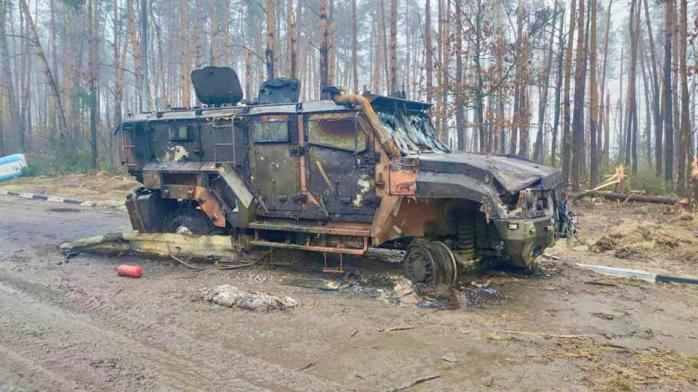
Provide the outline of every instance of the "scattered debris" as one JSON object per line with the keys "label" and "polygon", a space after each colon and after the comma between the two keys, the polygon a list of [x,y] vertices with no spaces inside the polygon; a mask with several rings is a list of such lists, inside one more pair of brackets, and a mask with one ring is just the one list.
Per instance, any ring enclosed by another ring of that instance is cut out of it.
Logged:
{"label": "scattered debris", "polygon": [[604,319],[607,320],[613,320],[615,317],[615,315],[607,313],[601,312],[595,312],[591,314],[598,318]]}
{"label": "scattered debris", "polygon": [[472,290],[467,291],[465,295],[467,302],[467,306],[482,306],[486,302],[493,300],[501,299],[501,295],[499,291],[495,289],[491,288],[483,287],[479,287]]}
{"label": "scattered debris", "polygon": [[357,329],[356,329],[348,336],[353,337],[360,331]]}
{"label": "scattered debris", "polygon": [[489,287],[490,283],[491,285],[491,280],[489,279],[482,283],[478,283],[474,281],[471,282],[471,286],[473,286],[477,288],[484,288]]}
{"label": "scattered debris", "polygon": [[142,267],[139,265],[134,265],[122,264],[117,267],[117,272],[119,276],[129,277],[134,278],[142,278]]}
{"label": "scattered debris", "polygon": [[303,371],[308,369],[316,365],[316,362],[311,362],[301,368],[298,369],[298,371]]}
{"label": "scattered debris", "polygon": [[264,293],[250,292],[241,290],[234,286],[225,284],[211,288],[202,288],[197,291],[199,297],[209,302],[228,307],[238,307],[242,309],[258,311],[283,310],[295,307],[299,304],[295,299],[288,297],[281,298]]}
{"label": "scattered debris", "polygon": [[438,374],[434,374],[436,375],[432,375],[419,378],[411,382],[402,385],[398,387],[386,390],[386,392],[397,392],[405,390],[422,383],[439,378],[441,376]]}
{"label": "scattered debris", "polygon": [[282,284],[292,286],[304,288],[314,289],[326,291],[337,291],[342,287],[341,282],[334,280],[323,279],[307,278],[296,278],[292,279],[286,279],[281,281]]}
{"label": "scattered debris", "polygon": [[591,281],[586,281],[583,283],[587,284],[600,286],[617,287],[617,284],[614,283],[609,281],[598,280],[595,280]]}
{"label": "scattered debris", "polygon": [[454,353],[449,352],[445,354],[444,354],[441,359],[446,362],[453,363],[458,362],[458,360],[455,355]]}

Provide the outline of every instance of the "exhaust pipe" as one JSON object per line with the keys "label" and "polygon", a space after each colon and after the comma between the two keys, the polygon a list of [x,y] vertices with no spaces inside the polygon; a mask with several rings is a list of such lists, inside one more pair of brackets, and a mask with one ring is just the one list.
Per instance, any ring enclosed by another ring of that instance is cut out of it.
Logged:
{"label": "exhaust pipe", "polygon": [[358,94],[341,94],[341,91],[335,87],[331,88],[326,88],[327,92],[331,94],[331,99],[338,105],[342,105],[346,106],[351,105],[356,105],[361,107],[363,112],[370,124],[377,134],[381,143],[384,147],[391,158],[396,158],[402,156],[399,149],[386,128],[382,123],[375,112],[371,104],[366,97]]}

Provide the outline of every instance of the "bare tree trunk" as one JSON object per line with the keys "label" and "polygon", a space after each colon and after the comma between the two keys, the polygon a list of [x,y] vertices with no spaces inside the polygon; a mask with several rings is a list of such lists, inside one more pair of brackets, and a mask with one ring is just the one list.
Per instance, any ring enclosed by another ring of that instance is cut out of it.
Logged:
{"label": "bare tree trunk", "polygon": [[625,149],[625,145],[623,142],[624,127],[623,126],[624,122],[623,121],[624,117],[623,113],[623,87],[624,63],[624,49],[625,48],[621,47],[620,56],[620,70],[618,82],[619,90],[618,102],[617,107],[618,116],[617,116],[619,125],[618,128],[618,154],[617,163],[620,164],[623,162]]}
{"label": "bare tree trunk", "polygon": [[598,169],[597,125],[598,121],[598,96],[597,73],[597,39],[596,35],[597,17],[597,0],[591,0],[590,18],[591,18],[590,32],[589,53],[590,80],[589,84],[590,92],[590,111],[589,115],[590,129],[589,137],[590,143],[590,175],[589,180],[590,188],[595,187],[597,183]]}
{"label": "bare tree trunk", "polygon": [[474,18],[475,18],[473,44],[473,54],[472,54],[474,69],[473,71],[475,79],[474,92],[474,122],[477,127],[478,145],[478,151],[482,152],[486,151],[486,143],[484,119],[484,93],[485,83],[481,63],[483,40],[482,27],[484,16],[484,5],[482,0],[474,0],[476,8]]}
{"label": "bare tree trunk", "polygon": [[673,21],[673,0],[667,0],[665,3],[665,31],[664,54],[663,103],[662,108],[664,119],[664,144],[665,170],[664,175],[666,183],[673,184],[673,163],[674,147],[672,89],[672,47]]}
{"label": "bare tree trunk", "polygon": [[244,49],[245,71],[245,96],[247,100],[251,100],[253,92],[252,91],[253,76],[252,67],[252,57],[251,50],[247,48]]}
{"label": "bare tree trunk", "polygon": [[686,186],[687,174],[686,161],[688,153],[690,128],[689,111],[689,100],[687,58],[687,52],[686,47],[688,43],[687,28],[687,0],[680,0],[679,23],[679,60],[681,92],[681,115],[679,152],[677,166],[678,177],[677,184],[677,192],[681,195],[686,194]]}
{"label": "bare tree trunk", "polygon": [[[602,70],[602,79],[600,87],[600,97],[603,101],[606,91],[606,82],[608,58],[609,35],[611,23],[611,11],[614,0],[610,0],[608,6],[606,21],[606,25],[604,43],[603,61]],[[602,142],[597,145],[597,150],[601,150],[602,152],[601,162],[603,163],[603,167],[607,167],[609,161],[608,150],[610,141],[608,140],[609,130],[607,125],[604,127],[603,138],[599,137]],[[604,106],[602,105],[599,115],[597,124],[608,124],[608,118],[604,118],[604,113],[609,114],[608,106],[612,104],[607,98],[605,101],[606,110],[604,111]]]}
{"label": "bare tree trunk", "polygon": [[646,56],[643,43],[640,40],[640,45],[642,45],[642,51],[640,54],[641,73],[642,77],[645,106],[645,116],[646,156],[649,168],[652,166],[652,134],[651,130],[652,126],[651,118],[650,97],[649,91],[650,89],[650,84],[647,75],[645,60]]}
{"label": "bare tree trunk", "polygon": [[663,158],[663,144],[662,140],[663,134],[663,127],[660,108],[660,101],[661,101],[658,76],[659,72],[658,67],[658,62],[655,48],[654,37],[652,33],[652,25],[649,17],[648,0],[644,0],[644,10],[647,29],[650,52],[651,57],[649,66],[650,74],[652,81],[652,112],[654,123],[655,148],[656,176],[660,178],[662,174]]}
{"label": "bare tree trunk", "polygon": [[276,37],[277,33],[276,28],[276,19],[275,0],[266,0],[265,6],[266,16],[266,42],[265,59],[267,79],[273,79],[277,76],[275,74],[276,56],[277,56],[276,49]]}
{"label": "bare tree trunk", "polygon": [[629,30],[631,41],[631,45],[630,62],[628,76],[627,108],[626,137],[626,156],[625,161],[627,166],[631,163],[633,173],[636,174],[638,169],[637,154],[637,130],[638,126],[637,121],[636,74],[637,68],[638,38],[638,20],[639,12],[637,0],[632,0],[629,22],[630,27]]}
{"label": "bare tree trunk", "polygon": [[[188,35],[189,30],[188,15],[188,2],[180,2],[179,7],[179,31],[181,43],[180,48],[180,62],[179,67],[180,73],[181,101],[180,106],[185,107],[191,107],[191,101],[191,46],[190,39]],[[246,82],[251,80],[246,74]]]}
{"label": "bare tree trunk", "polygon": [[98,165],[97,142],[97,125],[98,111],[97,98],[98,92],[97,88],[98,82],[99,57],[98,44],[98,0],[90,0],[89,3],[89,82],[90,100],[90,137],[91,165],[92,169],[97,169]]}
{"label": "bare tree trunk", "polygon": [[558,6],[558,2],[554,1],[553,16],[547,54],[545,61],[544,74],[544,80],[542,90],[542,94],[540,94],[540,99],[538,113],[538,129],[534,149],[534,159],[539,162],[543,162],[544,156],[544,134],[545,116],[547,107],[548,95],[548,91],[550,82],[553,57],[553,46]]}
{"label": "bare tree trunk", "polygon": [[67,129],[67,124],[65,114],[59,92],[58,87],[41,45],[32,16],[31,15],[26,0],[20,0],[20,4],[23,12],[24,12],[29,29],[30,39],[34,48],[34,52],[39,59],[42,67],[42,71],[46,76],[48,84],[55,99],[56,106],[60,131],[64,133]]}
{"label": "bare tree trunk", "polygon": [[140,110],[148,110],[151,108],[150,97],[150,93],[148,71],[148,23],[149,25],[148,16],[148,0],[140,0],[141,9],[140,14],[140,33],[141,67],[140,72],[142,76],[141,100],[140,101],[141,105]]}
{"label": "bare tree trunk", "polygon": [[9,130],[5,130],[4,139],[3,143],[8,152],[24,152],[24,147],[21,141],[21,135],[23,132],[23,123],[16,95],[15,84],[12,76],[9,49],[7,39],[8,31],[6,25],[7,19],[7,5],[4,1],[0,3],[0,58],[2,70],[2,79],[7,96],[9,107]]}
{"label": "bare tree trunk", "polygon": [[569,182],[570,167],[572,150],[572,141],[570,129],[571,125],[570,95],[572,72],[573,43],[576,21],[576,0],[571,0],[569,26],[567,37],[567,45],[565,57],[565,74],[563,110],[563,118],[564,124],[563,129],[562,150],[562,172],[565,183]]}
{"label": "bare tree trunk", "polygon": [[455,0],[456,23],[455,27],[456,31],[455,40],[455,53],[456,59],[455,82],[454,90],[455,102],[456,129],[458,144],[458,151],[465,151],[465,112],[463,96],[464,87],[463,82],[462,35],[462,12],[462,0]]}
{"label": "bare tree trunk", "polygon": [[431,0],[426,0],[425,11],[425,31],[424,35],[425,43],[425,61],[426,83],[426,101],[431,104],[432,101],[433,77],[433,50],[431,34],[432,27],[431,24]]}
{"label": "bare tree trunk", "polygon": [[560,21],[558,35],[558,46],[559,50],[557,58],[557,75],[555,93],[555,106],[551,146],[551,166],[557,166],[557,144],[560,116],[561,95],[563,82],[564,44],[563,34],[564,26],[564,11],[563,9]]}
{"label": "bare tree trunk", "polygon": [[359,92],[358,74],[358,61],[357,48],[358,44],[357,29],[358,29],[357,22],[357,11],[356,4],[357,0],[352,0],[352,70],[353,90],[354,94]]}
{"label": "bare tree trunk", "polygon": [[321,35],[320,46],[320,52],[319,69],[320,75],[320,89],[323,89],[329,85],[328,62],[329,38],[329,25],[328,16],[329,0],[321,0],[319,9],[320,15],[320,31]]}
{"label": "bare tree trunk", "polygon": [[336,28],[335,24],[334,11],[334,0],[329,0],[328,19],[328,29],[329,29],[327,41],[327,49],[328,77],[327,82],[329,86],[335,85],[336,81],[336,59],[335,36]]}
{"label": "bare tree trunk", "polygon": [[295,78],[295,68],[294,60],[295,42],[295,18],[293,10],[293,0],[286,0],[286,23],[285,52],[286,56],[285,61],[285,76],[289,78]]}
{"label": "bare tree trunk", "polygon": [[397,0],[390,0],[390,18],[389,16],[390,30],[389,55],[389,89],[388,93],[391,95],[395,94],[398,90],[397,80]]}
{"label": "bare tree trunk", "polygon": [[577,46],[575,76],[574,108],[573,119],[573,144],[574,152],[572,162],[572,187],[573,191],[579,191],[582,178],[582,168],[584,157],[581,152],[585,142],[584,133],[584,115],[585,67],[585,35],[584,37],[585,0],[579,0],[579,8],[577,24],[578,28],[577,35]]}

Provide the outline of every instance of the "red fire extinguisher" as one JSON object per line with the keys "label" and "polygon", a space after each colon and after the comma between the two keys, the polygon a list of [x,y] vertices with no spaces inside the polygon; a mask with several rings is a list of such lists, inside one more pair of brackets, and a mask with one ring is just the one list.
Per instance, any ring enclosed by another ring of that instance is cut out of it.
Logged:
{"label": "red fire extinguisher", "polygon": [[122,264],[117,267],[117,272],[119,276],[122,276],[136,278],[142,278],[142,267],[139,265],[134,265]]}

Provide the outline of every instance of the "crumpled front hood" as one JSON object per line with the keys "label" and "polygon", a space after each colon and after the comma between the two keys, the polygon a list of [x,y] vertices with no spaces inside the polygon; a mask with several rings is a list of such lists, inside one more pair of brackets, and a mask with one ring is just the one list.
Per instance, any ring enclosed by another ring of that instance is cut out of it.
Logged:
{"label": "crumpled front hood", "polygon": [[559,185],[562,179],[560,170],[515,156],[503,156],[476,154],[459,152],[457,153],[438,153],[422,154],[411,156],[419,159],[419,172],[425,172],[464,175],[480,181],[489,182],[489,178],[493,178],[500,187],[509,194],[534,186],[538,186],[543,189],[552,189]]}

